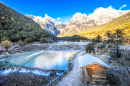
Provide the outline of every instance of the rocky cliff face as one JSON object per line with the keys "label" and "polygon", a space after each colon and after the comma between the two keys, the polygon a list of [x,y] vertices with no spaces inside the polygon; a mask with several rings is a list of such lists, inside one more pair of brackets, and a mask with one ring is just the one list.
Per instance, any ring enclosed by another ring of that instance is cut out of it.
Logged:
{"label": "rocky cliff face", "polygon": [[43,18],[39,16],[30,15],[31,18],[37,23],[38,23],[41,27],[42,28],[51,34],[57,36],[59,33],[60,35],[60,30],[59,30],[54,26],[60,24],[61,24],[61,23],[50,17],[49,17],[46,13],[44,18]]}
{"label": "rocky cliff face", "polygon": [[65,34],[66,32],[66,28],[67,24],[59,24],[55,25],[58,30],[60,30],[60,35],[61,33]]}

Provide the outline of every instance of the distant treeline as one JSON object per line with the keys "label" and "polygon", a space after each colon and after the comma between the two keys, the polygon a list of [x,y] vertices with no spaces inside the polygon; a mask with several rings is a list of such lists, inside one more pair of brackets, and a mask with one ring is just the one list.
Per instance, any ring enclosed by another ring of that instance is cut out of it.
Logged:
{"label": "distant treeline", "polygon": [[83,37],[77,36],[79,35],[75,35],[70,37],[66,40],[71,41],[78,41],[78,42],[82,40],[90,40],[88,39]]}

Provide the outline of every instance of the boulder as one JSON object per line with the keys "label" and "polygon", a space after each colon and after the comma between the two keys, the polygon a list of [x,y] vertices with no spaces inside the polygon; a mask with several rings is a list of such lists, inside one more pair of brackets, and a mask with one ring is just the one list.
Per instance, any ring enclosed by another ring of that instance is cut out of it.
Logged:
{"label": "boulder", "polygon": [[53,77],[56,76],[56,72],[51,72],[50,75],[51,76]]}

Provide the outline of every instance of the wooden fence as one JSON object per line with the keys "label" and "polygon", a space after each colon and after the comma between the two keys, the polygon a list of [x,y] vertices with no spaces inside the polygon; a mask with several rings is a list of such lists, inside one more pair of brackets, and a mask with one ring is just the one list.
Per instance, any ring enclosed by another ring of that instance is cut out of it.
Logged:
{"label": "wooden fence", "polygon": [[71,70],[72,70],[73,65],[71,64],[69,68],[68,70],[67,68],[67,70],[63,72],[63,74],[58,76],[57,78],[50,82],[47,86],[53,86],[59,81]]}

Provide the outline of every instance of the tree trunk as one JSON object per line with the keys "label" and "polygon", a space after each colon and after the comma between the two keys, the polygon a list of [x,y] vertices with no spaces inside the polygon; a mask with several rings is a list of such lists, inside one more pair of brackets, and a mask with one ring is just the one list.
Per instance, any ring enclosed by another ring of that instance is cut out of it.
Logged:
{"label": "tree trunk", "polygon": [[5,47],[6,51],[8,51],[8,47]]}
{"label": "tree trunk", "polygon": [[118,58],[119,51],[118,48],[118,31],[117,33],[117,45],[116,54],[116,58]]}

